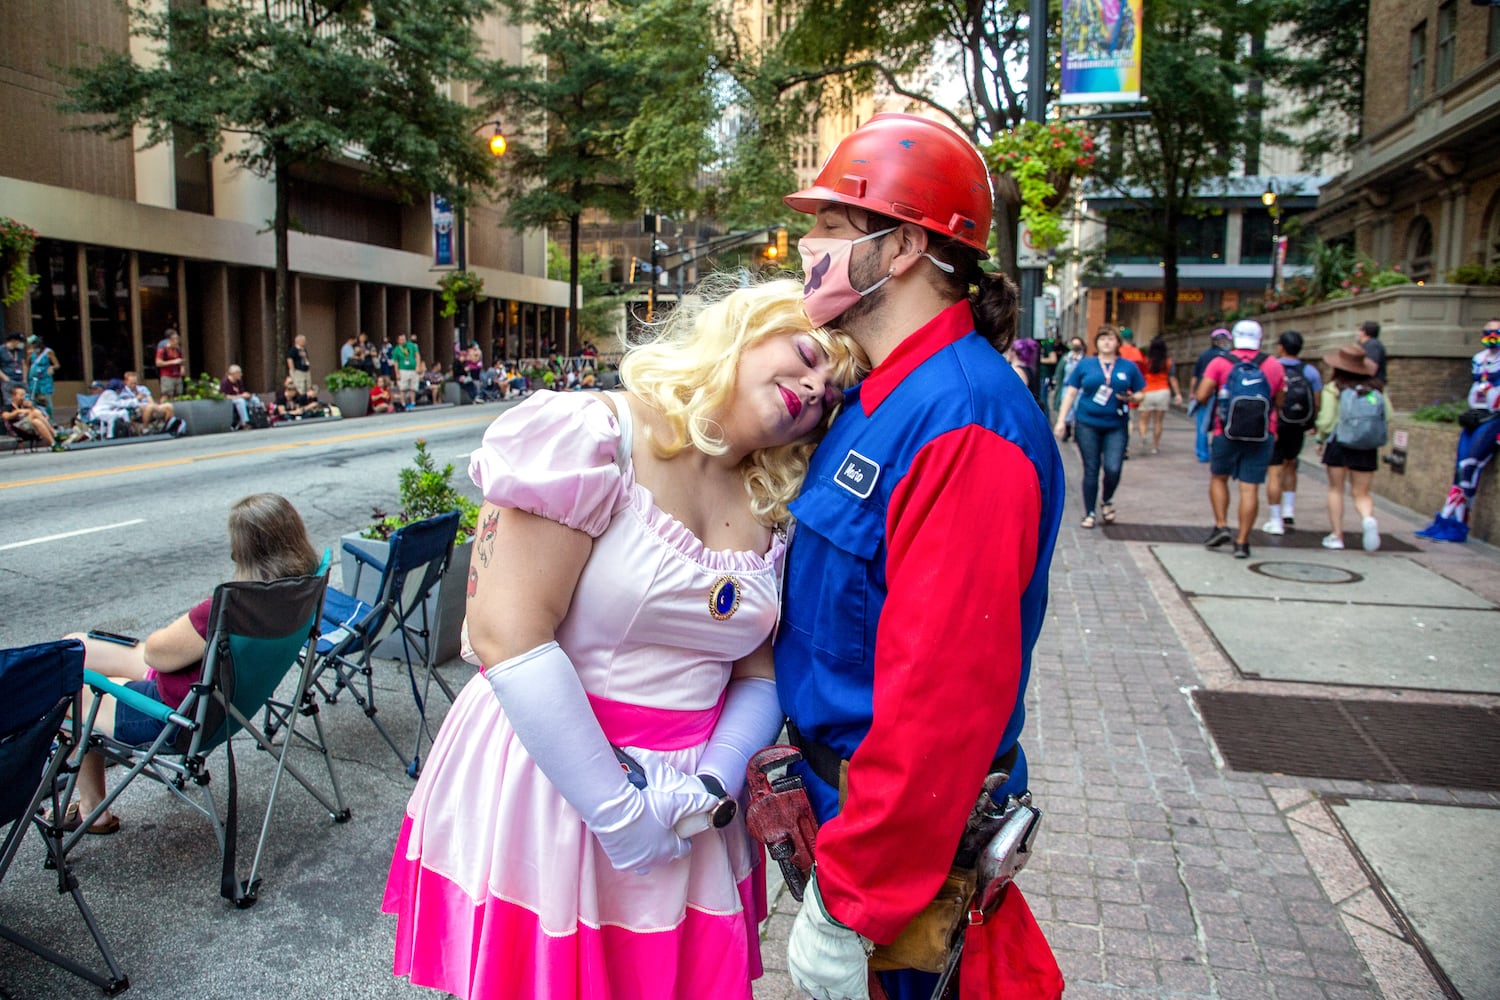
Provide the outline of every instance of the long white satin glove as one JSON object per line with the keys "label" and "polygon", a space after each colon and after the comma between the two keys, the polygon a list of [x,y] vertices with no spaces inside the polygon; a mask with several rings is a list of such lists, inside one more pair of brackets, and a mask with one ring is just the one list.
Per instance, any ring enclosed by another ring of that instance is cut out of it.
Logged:
{"label": "long white satin glove", "polygon": [[641,874],[687,855],[691,844],[671,831],[672,822],[703,804],[677,791],[639,790],[629,783],[589,704],[581,682],[567,654],[553,641],[485,669],[485,675],[527,752],[597,838],[615,869]]}
{"label": "long white satin glove", "polygon": [[651,751],[632,747],[622,747],[623,751],[639,764],[646,780],[644,799],[647,811],[660,823],[685,840],[712,827],[709,814],[718,801],[697,777],[688,775],[667,763]]}
{"label": "long white satin glove", "polygon": [[729,681],[724,704],[712,734],[697,765],[696,772],[716,777],[731,797],[738,798],[746,782],[746,770],[750,757],[776,739],[785,720],[774,679],[760,677],[744,677]]}
{"label": "long white satin glove", "polygon": [[818,1000],[869,1000],[867,961],[872,942],[828,915],[817,884],[815,869],[788,940],[788,968],[795,986]]}

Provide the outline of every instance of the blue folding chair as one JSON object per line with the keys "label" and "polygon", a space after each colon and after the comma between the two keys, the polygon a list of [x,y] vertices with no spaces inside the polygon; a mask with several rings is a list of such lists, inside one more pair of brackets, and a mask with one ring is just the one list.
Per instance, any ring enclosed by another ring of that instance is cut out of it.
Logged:
{"label": "blue folding chair", "polygon": [[[122,765],[109,793],[63,844],[68,852],[137,775],[146,774],[211,820],[222,856],[220,894],[242,909],[254,904],[258,895],[260,865],[282,775],[291,775],[341,824],[351,815],[344,805],[315,701],[308,696],[327,573],[268,582],[239,581],[222,584],[215,591],[209,619],[209,638],[200,680],[177,710],[86,669],[85,680],[96,692],[108,694],[167,725],[148,747],[130,746],[93,730],[100,701],[96,699],[85,724],[85,745]],[[276,759],[276,768],[249,877],[239,880],[235,874],[238,825],[238,783],[232,737],[242,730]],[[294,742],[318,752],[328,770],[332,802],[287,757]],[[209,788],[208,755],[222,744],[228,765],[227,806],[222,821]],[[297,692],[292,703],[277,702],[272,698],[279,684],[300,663]],[[298,715],[312,715],[317,739],[295,730]],[[190,783],[203,789],[201,803],[185,790]],[[257,727],[253,717],[264,712],[264,721]]]}
{"label": "blue folding chair", "polygon": [[[345,591],[329,588],[323,610],[323,633],[318,642],[318,663],[312,682],[328,703],[336,702],[341,692],[347,690],[414,778],[420,772],[422,739],[432,740],[424,711],[434,678],[451,703],[456,693],[433,668],[435,645],[427,604],[450,561],[461,515],[453,510],[406,526],[392,533],[385,561],[346,541],[342,548],[357,561],[354,581],[344,581]],[[379,646],[399,648],[419,716],[412,754],[408,759],[377,716],[371,660]],[[361,577],[366,568],[380,574],[378,586],[367,600],[359,600]],[[420,684],[416,675],[419,664],[424,674]]]}
{"label": "blue folding chair", "polygon": [[[71,750],[80,743],[78,699],[83,680],[84,645],[75,639],[0,650],[0,827],[11,827],[0,848],[0,884],[4,880],[28,829],[36,828],[46,843],[50,867],[56,870],[59,894],[70,894],[103,958],[108,974],[99,973],[12,928],[0,924],[0,936],[89,981],[112,996],[128,988],[128,979],[120,968],[67,863],[63,846],[66,794],[59,794],[59,779]],[[52,818],[44,820],[38,808],[50,798]],[[61,729],[70,708],[75,709],[66,727]]]}

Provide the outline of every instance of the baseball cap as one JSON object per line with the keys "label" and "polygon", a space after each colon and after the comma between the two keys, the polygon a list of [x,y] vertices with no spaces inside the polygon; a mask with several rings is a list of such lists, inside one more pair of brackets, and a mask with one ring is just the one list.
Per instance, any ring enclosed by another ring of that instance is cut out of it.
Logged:
{"label": "baseball cap", "polygon": [[1211,340],[1229,340],[1231,337],[1230,331],[1226,328],[1219,327],[1213,330],[1211,336]]}
{"label": "baseball cap", "polygon": [[1119,331],[1121,339],[1128,342],[1133,341],[1133,331],[1127,326],[1122,326]]}
{"label": "baseball cap", "polygon": [[1234,348],[1257,350],[1261,345],[1263,333],[1260,324],[1253,320],[1240,320],[1234,325],[1232,335]]}

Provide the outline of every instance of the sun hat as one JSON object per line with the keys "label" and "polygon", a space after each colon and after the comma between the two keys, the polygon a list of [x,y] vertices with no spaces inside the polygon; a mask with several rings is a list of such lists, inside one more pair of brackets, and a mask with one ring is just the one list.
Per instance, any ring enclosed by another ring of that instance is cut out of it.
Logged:
{"label": "sun hat", "polygon": [[1332,369],[1360,376],[1374,376],[1378,370],[1377,364],[1367,356],[1363,348],[1357,344],[1343,344],[1336,350],[1323,355],[1322,361]]}
{"label": "sun hat", "polygon": [[1263,333],[1260,324],[1253,320],[1241,320],[1234,324],[1232,335],[1234,349],[1243,349],[1258,350],[1261,345]]}

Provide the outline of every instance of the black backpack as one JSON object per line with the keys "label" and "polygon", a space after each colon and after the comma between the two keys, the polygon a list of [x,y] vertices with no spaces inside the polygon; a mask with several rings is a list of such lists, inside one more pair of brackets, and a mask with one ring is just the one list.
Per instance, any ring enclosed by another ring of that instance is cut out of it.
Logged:
{"label": "black backpack", "polygon": [[1237,441],[1265,441],[1269,436],[1269,417],[1272,399],[1269,383],[1260,366],[1268,357],[1259,351],[1251,360],[1244,360],[1236,356],[1231,356],[1232,367],[1219,394],[1219,417],[1225,439]]}
{"label": "black backpack", "polygon": [[1279,411],[1280,420],[1287,425],[1306,427],[1312,423],[1315,411],[1315,397],[1313,389],[1303,370],[1303,363],[1299,362],[1293,366],[1285,366],[1285,383],[1282,404]]}

